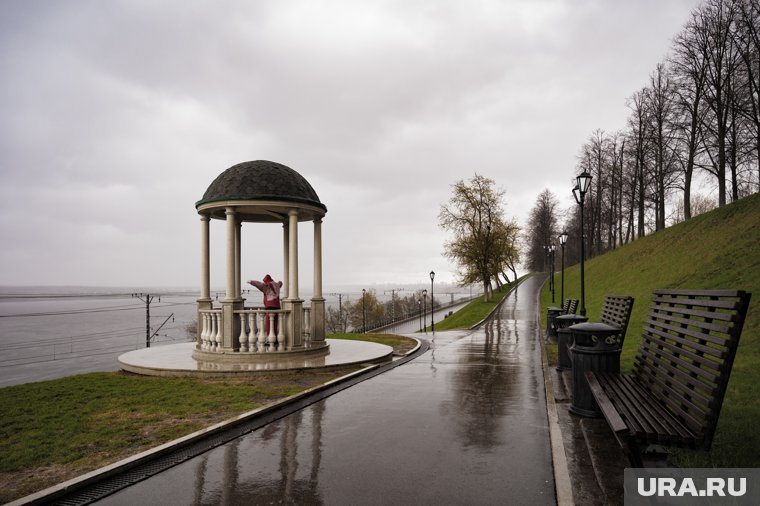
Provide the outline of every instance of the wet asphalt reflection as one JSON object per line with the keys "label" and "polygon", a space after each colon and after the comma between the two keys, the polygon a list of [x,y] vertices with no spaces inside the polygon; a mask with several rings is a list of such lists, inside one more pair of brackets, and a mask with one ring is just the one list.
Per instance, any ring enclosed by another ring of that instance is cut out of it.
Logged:
{"label": "wet asphalt reflection", "polygon": [[269,425],[104,499],[100,504],[365,504],[556,504],[555,500],[536,308],[536,295],[541,279],[529,278],[507,298],[496,318],[477,331],[442,332],[429,336],[432,349],[414,361],[350,388]]}

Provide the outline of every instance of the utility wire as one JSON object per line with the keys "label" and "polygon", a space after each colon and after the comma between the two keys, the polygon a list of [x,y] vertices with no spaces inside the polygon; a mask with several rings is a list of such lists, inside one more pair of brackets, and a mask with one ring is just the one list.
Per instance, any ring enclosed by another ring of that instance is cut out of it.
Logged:
{"label": "utility wire", "polygon": [[123,307],[119,306],[114,308],[94,308],[78,310],[51,312],[24,313],[5,315],[0,315],[0,318],[23,317],[59,316],[64,315],[86,314],[93,313],[128,311],[142,309],[142,306],[125,306]]}
{"label": "utility wire", "polygon": [[[28,313],[23,313],[4,315],[0,315],[0,318],[25,317],[48,316],[55,316],[93,313],[110,312],[125,311],[141,309],[145,306],[142,305],[129,304],[131,305],[101,307],[97,308],[89,308],[73,310],[48,312]],[[159,306],[160,308],[187,305],[194,305],[194,302],[188,302],[184,303],[180,302],[175,302],[171,303],[164,303]]]}

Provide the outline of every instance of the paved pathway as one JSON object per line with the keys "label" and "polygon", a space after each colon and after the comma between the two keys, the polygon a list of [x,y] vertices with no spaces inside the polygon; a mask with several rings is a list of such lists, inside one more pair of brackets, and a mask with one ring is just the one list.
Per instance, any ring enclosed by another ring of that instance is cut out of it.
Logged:
{"label": "paved pathway", "polygon": [[535,297],[541,280],[529,278],[506,299],[495,319],[479,330],[428,334],[432,349],[412,362],[352,387],[289,416],[102,500],[106,504],[337,504],[555,504],[555,497]]}

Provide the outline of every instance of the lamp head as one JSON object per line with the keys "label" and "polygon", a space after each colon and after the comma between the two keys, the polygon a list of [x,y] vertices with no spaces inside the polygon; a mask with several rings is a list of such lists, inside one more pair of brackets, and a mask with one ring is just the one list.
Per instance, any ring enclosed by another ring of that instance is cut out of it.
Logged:
{"label": "lamp head", "polygon": [[568,234],[567,231],[564,231],[560,234],[559,239],[560,243],[563,247],[566,243],[568,238]]}
{"label": "lamp head", "polygon": [[431,281],[433,281],[435,276],[434,270],[433,272],[431,269],[430,276]]}
{"label": "lamp head", "polygon": [[590,185],[592,178],[591,174],[584,170],[582,173],[577,176],[577,183],[580,190],[581,196],[585,195]]}
{"label": "lamp head", "polygon": [[578,185],[576,185],[572,190],[572,192],[577,204],[581,204],[581,200],[580,189]]}

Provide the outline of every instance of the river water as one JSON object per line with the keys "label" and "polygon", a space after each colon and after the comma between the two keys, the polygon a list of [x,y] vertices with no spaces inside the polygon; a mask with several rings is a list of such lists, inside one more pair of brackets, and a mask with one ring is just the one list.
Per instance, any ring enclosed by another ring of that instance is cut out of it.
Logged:
{"label": "river water", "polygon": [[[88,288],[82,287],[0,287],[0,387],[58,378],[88,372],[118,370],[118,357],[125,352],[146,347],[146,334],[152,336],[151,347],[192,340],[187,327],[193,327],[196,320],[196,301],[199,292],[193,290],[161,288],[143,289],[139,297],[133,296],[135,288],[123,287]],[[338,293],[328,291],[325,295],[327,306],[338,308],[340,296],[344,302],[361,297],[361,290],[353,287]],[[261,294],[255,292],[243,295],[249,300],[248,305],[261,304]],[[391,298],[391,293],[380,290],[378,297],[383,303]],[[150,297],[150,317],[146,326],[146,300]],[[212,296],[218,300],[224,297],[224,293],[212,291]],[[417,323],[411,322],[406,332],[413,332]],[[305,291],[300,296],[308,301],[312,295]]]}
{"label": "river water", "polygon": [[[56,289],[33,289],[5,288],[0,295],[0,387],[16,384],[57,378],[73,374],[96,371],[110,371],[118,369],[117,357],[123,353],[146,346],[146,333],[152,336],[151,347],[191,340],[186,328],[195,321],[197,293],[153,290],[151,295],[143,294],[142,298],[134,297],[129,289],[88,289],[78,288]],[[146,327],[147,306],[145,300],[151,296],[150,318]]]}

